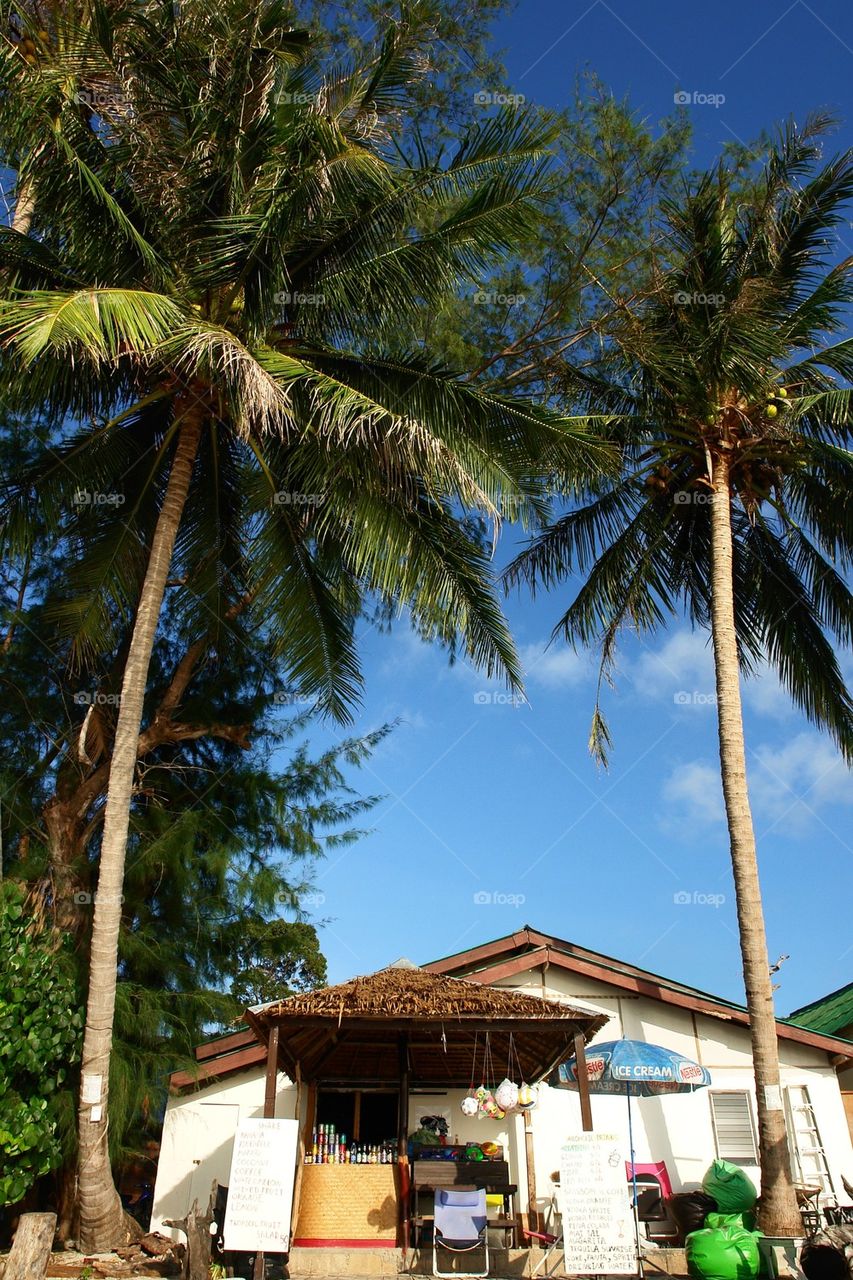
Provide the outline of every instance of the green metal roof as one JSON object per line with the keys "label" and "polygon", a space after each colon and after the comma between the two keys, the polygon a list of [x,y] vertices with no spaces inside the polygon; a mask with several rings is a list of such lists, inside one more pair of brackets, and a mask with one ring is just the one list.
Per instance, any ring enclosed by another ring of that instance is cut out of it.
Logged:
{"label": "green metal roof", "polygon": [[853,1026],[853,982],[816,1001],[793,1012],[786,1021],[825,1034],[838,1033]]}

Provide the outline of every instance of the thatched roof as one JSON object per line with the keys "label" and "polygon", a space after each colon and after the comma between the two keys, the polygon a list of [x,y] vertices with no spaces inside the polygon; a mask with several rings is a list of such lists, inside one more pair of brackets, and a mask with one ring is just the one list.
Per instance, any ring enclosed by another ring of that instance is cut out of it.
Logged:
{"label": "thatched roof", "polygon": [[606,1017],[522,992],[430,973],[409,965],[398,965],[333,986],[302,994],[250,1010],[246,1015],[258,1034],[266,1041],[271,1025],[279,1024],[282,1066],[292,1073],[298,1064],[303,1079],[389,1081],[399,1078],[401,1038],[405,1038],[412,1083],[462,1087],[470,1084],[475,1042],[481,1047],[488,1030],[493,1061],[503,1075],[510,1057],[510,1036],[525,1079],[534,1083],[574,1052],[574,1035],[580,1033],[587,1041],[606,1021]]}
{"label": "thatched roof", "polygon": [[354,977],[340,984],[299,994],[252,1010],[256,1017],[264,1021],[281,1020],[284,1027],[288,1020],[302,1016],[425,1019],[493,1019],[498,1018],[543,1020],[585,1018],[590,1014],[556,1001],[545,999],[516,990],[488,986],[459,978],[436,975],[414,966],[398,964],[368,975]]}

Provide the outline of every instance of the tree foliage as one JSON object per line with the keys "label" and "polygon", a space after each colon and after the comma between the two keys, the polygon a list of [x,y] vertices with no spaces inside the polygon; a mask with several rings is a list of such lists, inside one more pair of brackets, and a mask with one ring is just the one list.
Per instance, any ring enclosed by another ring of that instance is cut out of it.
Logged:
{"label": "tree foliage", "polygon": [[[324,980],[325,969],[314,922],[312,881],[325,851],[357,841],[376,796],[356,794],[351,779],[386,733],[387,728],[319,752],[311,750],[312,709],[278,686],[262,656],[235,633],[218,649],[203,647],[168,733],[152,734],[187,649],[167,623],[156,650],[133,803],[120,935],[115,1050],[111,1071],[111,1149],[115,1159],[138,1150],[146,1134],[156,1129],[164,1105],[169,1071],[192,1064],[194,1044],[240,1019],[244,1006],[282,982],[280,994]],[[82,673],[69,670],[67,645],[53,650],[45,617],[53,591],[60,588],[67,566],[61,558],[37,570],[0,673],[0,742],[6,760],[0,827],[7,864],[26,883],[57,936],[65,939],[78,981],[85,979],[115,712],[112,684],[122,651],[102,655]],[[68,1116],[73,1115],[74,1070],[66,1076]]]}
{"label": "tree foliage", "polygon": [[302,921],[290,921],[280,918],[269,921],[246,920],[242,918],[232,925],[227,967],[232,970],[231,994],[238,1004],[248,1006],[270,1002],[325,984],[327,975],[326,965],[314,927]]}
{"label": "tree foliage", "polygon": [[33,911],[34,904],[22,883],[6,880],[0,888],[0,1022],[0,1205],[19,1202],[36,1180],[58,1166],[63,1158],[62,1132],[75,1105],[66,1091],[69,1080],[74,1081],[74,1067],[82,1032],[81,992],[78,979],[66,949]]}
{"label": "tree foliage", "polygon": [[[0,129],[10,164],[23,154],[38,196],[38,236],[0,235],[0,261],[13,276],[0,316],[10,400],[82,423],[8,499],[1,529],[5,549],[22,554],[31,536],[30,506],[34,492],[52,535],[78,536],[68,602],[56,620],[75,640],[76,655],[113,642],[109,626],[132,615],[185,397],[204,403],[207,422],[173,572],[194,584],[185,604],[199,630],[244,596],[264,623],[266,643],[290,679],[340,717],[351,713],[361,681],[353,628],[366,599],[410,610],[423,630],[447,644],[458,640],[473,661],[518,681],[518,663],[492,587],[487,551],[458,513],[460,507],[488,520],[539,517],[540,476],[556,467],[598,468],[602,457],[555,416],[460,376],[419,339],[421,317],[511,249],[536,219],[554,128],[532,112],[505,110],[477,120],[449,154],[400,158],[391,139],[421,72],[406,23],[389,28],[381,46],[355,66],[330,70],[300,55],[306,41],[288,25],[289,11],[240,0],[218,0],[217,6],[152,6],[89,28],[64,17],[36,65],[27,70],[13,45],[0,58]],[[96,106],[81,122],[80,97]],[[244,45],[248,28],[256,29],[253,52]],[[175,122],[192,119],[189,136]]]}

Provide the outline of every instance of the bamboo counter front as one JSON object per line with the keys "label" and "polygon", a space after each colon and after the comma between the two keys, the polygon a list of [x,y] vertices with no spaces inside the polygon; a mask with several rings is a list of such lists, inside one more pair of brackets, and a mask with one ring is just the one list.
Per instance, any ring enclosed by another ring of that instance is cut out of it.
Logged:
{"label": "bamboo counter front", "polygon": [[301,1168],[302,1180],[294,1245],[305,1247],[358,1246],[391,1247],[396,1246],[399,1215],[396,1165],[306,1164]]}

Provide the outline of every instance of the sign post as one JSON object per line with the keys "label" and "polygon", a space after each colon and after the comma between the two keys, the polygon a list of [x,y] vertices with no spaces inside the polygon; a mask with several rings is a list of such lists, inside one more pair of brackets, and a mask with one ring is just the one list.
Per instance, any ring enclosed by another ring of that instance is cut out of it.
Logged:
{"label": "sign post", "polygon": [[561,1149],[559,1204],[562,1221],[565,1272],[569,1275],[637,1275],[639,1262],[635,1234],[635,1226],[625,1176],[625,1159],[620,1139],[616,1134],[584,1132],[570,1137]]}
{"label": "sign post", "polygon": [[226,1250],[288,1252],[290,1247],[290,1231],[299,1123],[295,1120],[252,1118],[240,1121],[235,1137],[230,1173],[224,1228],[224,1246]]}

